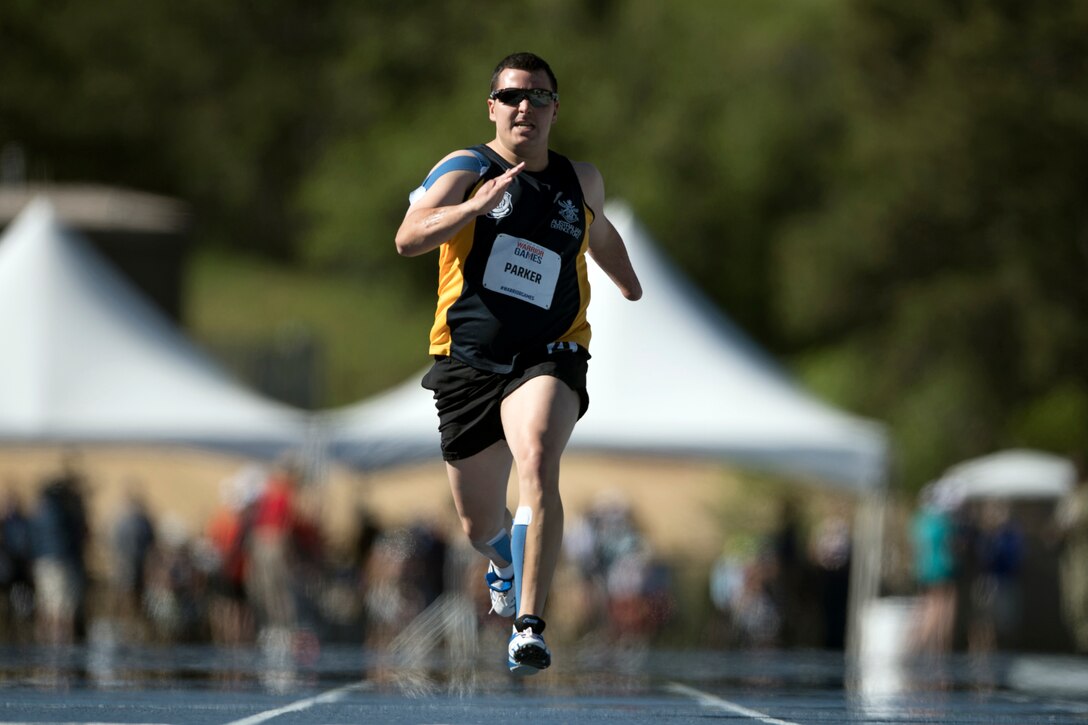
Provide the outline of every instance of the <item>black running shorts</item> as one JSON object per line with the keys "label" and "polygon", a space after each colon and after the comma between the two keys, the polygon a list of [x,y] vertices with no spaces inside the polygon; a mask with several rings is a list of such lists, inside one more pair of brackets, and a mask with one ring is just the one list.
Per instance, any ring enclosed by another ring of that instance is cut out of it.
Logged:
{"label": "black running shorts", "polygon": [[525,359],[506,375],[479,370],[448,356],[436,356],[434,364],[422,380],[423,387],[433,391],[438,413],[443,458],[448,461],[464,459],[476,454],[505,437],[500,412],[502,401],[522,384],[537,376],[548,375],[556,377],[577,393],[580,399],[579,419],[587,412],[589,400],[586,384],[589,354],[583,348],[550,352],[543,351],[537,356],[520,355]]}

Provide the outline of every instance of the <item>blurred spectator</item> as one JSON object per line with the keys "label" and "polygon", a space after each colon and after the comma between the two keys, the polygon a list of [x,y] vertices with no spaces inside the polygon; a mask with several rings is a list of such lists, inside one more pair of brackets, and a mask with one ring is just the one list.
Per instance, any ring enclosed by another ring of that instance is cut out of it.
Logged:
{"label": "blurred spectator", "polygon": [[725,645],[733,647],[748,648],[762,648],[778,645],[782,623],[781,613],[772,591],[776,573],[776,559],[772,548],[762,547],[753,542],[747,542],[720,556],[712,569],[710,583],[712,600],[716,608],[726,619]]}
{"label": "blurred spectator", "polygon": [[671,571],[655,557],[625,495],[617,490],[605,490],[584,515],[573,522],[564,538],[565,553],[579,572],[582,601],[575,603],[574,610],[582,612],[585,619],[582,629],[604,631],[610,638],[623,643],[642,642],[658,633],[671,615],[673,605]]}
{"label": "blurred spectator", "polygon": [[839,650],[844,649],[846,633],[852,548],[850,526],[846,519],[836,514],[823,519],[816,528],[813,540],[812,559],[817,573],[821,620],[821,644],[824,648]]}
{"label": "blurred spectator", "polygon": [[367,509],[359,509],[352,542],[334,558],[325,562],[320,604],[325,629],[333,638],[340,639],[358,637],[365,625],[365,596],[367,585],[367,565],[382,530],[377,518]]}
{"label": "blurred spectator", "polygon": [[39,493],[39,498],[32,520],[32,538],[35,557],[33,568],[39,641],[51,643],[67,643],[75,640],[80,623],[79,619],[85,612],[86,581],[85,550],[89,533],[81,488],[81,477],[69,460],[62,473],[45,483]]}
{"label": "blurred spectator", "polygon": [[747,561],[746,557],[737,552],[745,547],[738,544],[733,544],[720,554],[711,567],[709,575],[709,594],[715,616],[712,622],[712,634],[713,644],[723,646],[733,646],[734,625],[732,616],[734,599],[742,586]]}
{"label": "blurred spectator", "polygon": [[606,581],[609,621],[614,639],[621,644],[636,644],[645,642],[660,632],[671,616],[673,607],[672,576],[669,567],[659,560],[652,558],[647,550],[627,554],[613,562]]}
{"label": "blurred spectator", "polygon": [[115,613],[128,623],[137,624],[141,613],[145,584],[145,574],[148,558],[155,540],[154,527],[142,496],[138,491],[136,482],[131,482],[112,530],[110,540],[112,570],[112,586],[116,608]]}
{"label": "blurred spectator", "polygon": [[380,647],[387,644],[432,602],[444,590],[444,574],[448,546],[444,535],[434,526],[417,524],[409,527],[392,529],[378,535],[367,563],[365,578],[367,585],[364,596],[365,601],[367,640],[371,646]]}
{"label": "blurred spectator", "polygon": [[938,496],[932,484],[922,490],[912,526],[912,536],[915,558],[915,574],[921,597],[916,645],[920,650],[943,653],[951,649],[956,607],[955,575],[957,571],[956,550],[956,531],[952,513],[953,503]]}
{"label": "blurred spectator", "polygon": [[23,509],[21,501],[16,493],[9,489],[6,495],[0,515],[0,631],[5,639],[17,638],[28,629],[26,625],[33,617],[33,593],[32,570],[33,553],[31,524]]}
{"label": "blurred spectator", "polygon": [[193,641],[204,636],[206,590],[205,581],[195,559],[189,531],[181,518],[168,514],[159,526],[155,545],[150,552],[144,601],[145,611],[159,640],[168,642]]}
{"label": "blurred spectator", "polygon": [[1055,515],[1055,521],[1061,544],[1060,565],[1060,579],[1063,614],[1077,650],[1082,653],[1088,653],[1088,468],[1085,464],[1085,459],[1082,455],[1074,458],[1077,465],[1077,485],[1058,505]]}
{"label": "blurred spectator", "polygon": [[974,542],[975,575],[971,584],[971,596],[972,612],[969,636],[969,647],[975,651],[993,651],[1002,642],[1006,642],[1018,623],[1020,603],[1019,575],[1024,553],[1024,536],[1011,514],[1011,507],[1004,501],[986,501],[981,508],[977,535]]}
{"label": "blurred spectator", "polygon": [[767,554],[772,560],[767,562],[770,593],[780,614],[780,631],[777,638],[778,644],[788,647],[812,643],[813,631],[817,625],[814,617],[815,609],[812,605],[813,591],[809,565],[803,545],[802,523],[797,503],[791,496],[780,501],[777,526],[769,536],[769,549]]}
{"label": "blurred spectator", "polygon": [[439,526],[433,522],[418,521],[409,528],[413,549],[408,576],[420,593],[424,607],[429,606],[446,590],[445,573],[448,549],[447,541]]}
{"label": "blurred spectator", "polygon": [[382,528],[376,517],[369,511],[364,509],[359,512],[358,519],[358,525],[354,541],[353,558],[357,565],[365,564],[369,557],[377,540],[381,536]]}
{"label": "blurred spectator", "polygon": [[295,585],[293,570],[292,534],[295,522],[296,489],[300,472],[294,460],[286,458],[279,461],[271,473],[254,505],[252,527],[247,538],[248,564],[246,570],[246,591],[256,616],[259,629],[293,630],[296,624]]}
{"label": "blurred spectator", "polygon": [[206,525],[203,542],[204,554],[203,562],[209,583],[208,617],[212,641],[218,644],[236,645],[252,641],[255,635],[252,612],[247,599],[245,585],[248,562],[247,539],[251,527],[254,505],[263,490],[269,473],[257,464],[248,464],[220,484],[220,501]]}

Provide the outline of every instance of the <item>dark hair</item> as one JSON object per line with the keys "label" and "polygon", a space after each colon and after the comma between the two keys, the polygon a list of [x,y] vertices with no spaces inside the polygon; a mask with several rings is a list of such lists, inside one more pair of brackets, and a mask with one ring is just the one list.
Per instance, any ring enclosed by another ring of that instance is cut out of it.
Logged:
{"label": "dark hair", "polygon": [[491,90],[495,91],[501,71],[508,69],[520,70],[529,72],[544,71],[550,80],[554,92],[558,93],[558,82],[552,70],[546,61],[533,53],[525,52],[519,52],[506,56],[496,67],[491,78]]}

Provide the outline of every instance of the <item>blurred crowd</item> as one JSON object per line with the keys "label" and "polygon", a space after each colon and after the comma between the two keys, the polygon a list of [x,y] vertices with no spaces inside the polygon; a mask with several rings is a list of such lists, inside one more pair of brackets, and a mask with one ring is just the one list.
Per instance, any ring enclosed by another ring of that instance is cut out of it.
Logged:
{"label": "blurred crowd", "polygon": [[224,483],[222,501],[204,530],[195,536],[178,517],[167,515],[155,521],[137,482],[132,482],[104,531],[92,531],[87,508],[87,485],[77,465],[69,460],[60,472],[43,480],[33,501],[25,502],[9,489],[0,523],[0,635],[5,641],[63,644],[85,639],[92,620],[112,622],[128,640],[241,642],[253,638],[259,629],[295,625],[300,619],[298,597],[322,565],[322,538],[317,527],[294,506],[299,471],[287,461],[271,469],[248,467]]}
{"label": "blurred crowd", "polygon": [[[9,487],[0,514],[0,642],[72,643],[85,639],[94,623],[108,622],[119,640],[148,642],[275,643],[304,659],[326,640],[387,646],[441,599],[456,596],[477,619],[472,627],[497,627],[482,582],[486,562],[446,527],[457,524],[423,519],[389,528],[361,509],[351,539],[333,546],[303,500],[304,472],[289,458],[272,465],[248,464],[222,482],[218,504],[198,532],[170,514],[155,516],[134,481],[101,530],[92,531],[85,498],[88,488],[77,465],[70,463],[41,483],[32,500],[22,500]],[[847,509],[812,520],[793,498],[783,499],[773,524],[763,533],[736,535],[710,567],[667,558],[655,550],[629,500],[616,490],[602,492],[587,509],[569,517],[552,605],[564,613],[552,619],[557,635],[625,645],[664,641],[736,648],[798,647],[837,650],[845,647],[853,543]],[[909,526],[916,623],[910,640],[918,650],[939,652],[959,648],[981,651],[1038,644],[1043,630],[1060,622],[1065,644],[1088,652],[1088,485],[1083,484],[1065,500],[1034,511],[998,500],[954,505],[924,490]]]}
{"label": "blurred crowd", "polygon": [[[334,548],[302,502],[305,473],[289,458],[271,466],[250,463],[222,482],[219,501],[199,532],[172,515],[155,516],[135,481],[102,530],[92,531],[86,498],[89,487],[74,462],[41,483],[33,500],[23,501],[9,489],[0,526],[0,641],[62,644],[83,641],[94,627],[107,623],[116,639],[131,642],[208,642],[224,645],[276,643],[296,653],[317,650],[321,641],[344,641],[386,646],[445,593],[461,594],[474,605],[484,627],[492,625],[483,578],[485,562],[439,522],[423,520],[387,528],[365,511],[360,511],[353,539]],[[655,555],[627,505],[609,500],[571,523],[562,572],[572,579],[566,593],[575,614],[566,618],[570,632],[641,641],[657,635],[672,616],[673,598],[670,569]]]}
{"label": "blurred crowd", "polygon": [[1050,650],[1088,652],[1088,479],[1080,472],[1078,485],[1062,499],[980,498],[960,501],[931,485],[922,490],[909,527],[915,593],[918,599],[912,643],[915,650],[934,654],[958,650],[981,653],[1003,650]]}
{"label": "blurred crowd", "polygon": [[985,501],[976,506],[954,507],[943,501],[932,489],[923,490],[911,529],[915,560],[915,573],[921,598],[915,644],[917,649],[938,652],[953,649],[957,609],[961,609],[967,628],[967,646],[974,651],[994,651],[1000,638],[1007,643],[1019,623],[1021,591],[1020,579],[1025,557],[1025,536],[1007,501]]}

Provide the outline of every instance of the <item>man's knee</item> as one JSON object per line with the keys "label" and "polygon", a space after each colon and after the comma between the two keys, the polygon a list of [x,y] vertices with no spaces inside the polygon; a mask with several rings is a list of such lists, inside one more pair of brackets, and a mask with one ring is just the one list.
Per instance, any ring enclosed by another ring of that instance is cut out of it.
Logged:
{"label": "man's knee", "polygon": [[516,455],[516,465],[519,479],[524,482],[533,481],[538,481],[540,486],[545,489],[557,485],[558,481],[562,449],[554,449],[539,440],[521,446]]}

